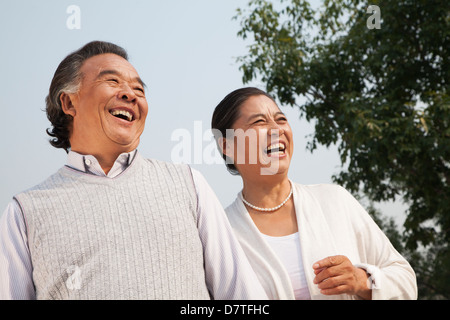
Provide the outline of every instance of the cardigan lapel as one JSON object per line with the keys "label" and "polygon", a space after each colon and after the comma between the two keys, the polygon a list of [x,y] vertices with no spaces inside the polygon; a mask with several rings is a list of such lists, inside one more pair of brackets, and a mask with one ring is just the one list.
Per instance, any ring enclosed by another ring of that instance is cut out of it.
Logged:
{"label": "cardigan lapel", "polygon": [[255,264],[252,266],[259,275],[260,280],[266,290],[268,290],[273,299],[290,300],[295,299],[289,275],[279,258],[262,236],[258,229],[251,218],[242,200],[242,192],[240,192],[237,198],[231,206],[226,210],[229,220],[239,239],[241,245],[248,255],[251,255],[251,259]]}
{"label": "cardigan lapel", "polygon": [[[312,266],[315,262],[329,256],[338,254],[332,234],[319,202],[311,191],[301,185],[291,181],[293,188],[293,197],[297,220],[304,269],[311,299],[332,299],[329,297],[321,294],[317,286],[312,282],[315,276]],[[234,202],[226,211],[229,219],[246,253],[251,255],[253,262],[258,261],[257,265],[252,265],[261,276],[260,278],[266,288],[272,292],[272,299],[294,299],[293,291],[289,276],[281,262],[262,236],[254,223],[241,199],[243,194],[240,192]]]}
{"label": "cardigan lapel", "polygon": [[326,299],[327,297],[321,294],[317,286],[313,282],[315,275],[312,266],[315,262],[324,258],[338,254],[333,237],[326,219],[319,203],[312,193],[306,188],[291,181],[294,187],[293,196],[295,208],[300,239],[301,249],[305,273],[311,297],[311,299]]}

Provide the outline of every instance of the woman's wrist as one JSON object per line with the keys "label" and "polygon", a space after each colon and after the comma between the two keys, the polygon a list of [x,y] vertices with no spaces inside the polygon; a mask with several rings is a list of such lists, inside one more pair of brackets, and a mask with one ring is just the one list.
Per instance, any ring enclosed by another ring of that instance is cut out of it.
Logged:
{"label": "woman's wrist", "polygon": [[359,284],[357,292],[356,290],[356,295],[361,298],[365,300],[371,300],[372,298],[372,291],[370,287],[368,285],[368,280],[370,276],[364,269],[357,267],[356,268],[356,275],[358,284]]}

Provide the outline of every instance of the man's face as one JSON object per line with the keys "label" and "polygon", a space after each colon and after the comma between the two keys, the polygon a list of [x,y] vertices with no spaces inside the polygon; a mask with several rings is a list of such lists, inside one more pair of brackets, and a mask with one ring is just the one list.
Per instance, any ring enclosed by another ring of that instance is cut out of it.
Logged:
{"label": "man's face", "polygon": [[90,58],[85,61],[81,68],[82,79],[79,91],[74,94],[69,94],[71,107],[64,111],[73,116],[73,125],[70,140],[72,150],[83,153],[98,154],[105,152],[128,152],[137,148],[140,136],[143,132],[148,111],[148,105],[145,97],[144,86],[135,69],[128,61],[114,54],[102,54]]}

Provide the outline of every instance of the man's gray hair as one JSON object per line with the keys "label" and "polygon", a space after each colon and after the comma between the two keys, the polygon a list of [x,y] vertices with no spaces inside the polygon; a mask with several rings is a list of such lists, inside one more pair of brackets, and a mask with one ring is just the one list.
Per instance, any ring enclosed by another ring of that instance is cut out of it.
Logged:
{"label": "man's gray hair", "polygon": [[45,100],[47,117],[53,126],[47,129],[47,134],[51,136],[50,142],[52,146],[64,149],[67,153],[70,148],[70,129],[73,120],[72,116],[65,114],[62,109],[60,98],[62,93],[68,93],[72,94],[78,92],[81,84],[82,75],[80,70],[85,60],[91,57],[102,54],[110,53],[115,54],[127,60],[128,60],[127,52],[119,46],[108,42],[98,41],[94,41],[87,44],[78,50],[73,52],[63,59],[56,70],[50,86],[49,93]]}

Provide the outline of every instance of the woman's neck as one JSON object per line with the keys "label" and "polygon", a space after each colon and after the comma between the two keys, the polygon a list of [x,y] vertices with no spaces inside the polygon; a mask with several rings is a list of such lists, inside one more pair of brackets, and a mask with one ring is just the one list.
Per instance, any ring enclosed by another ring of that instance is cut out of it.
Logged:
{"label": "woman's neck", "polygon": [[269,176],[259,177],[256,179],[243,178],[243,188],[242,193],[245,200],[254,205],[259,207],[268,208],[277,206],[286,199],[290,192],[291,185],[286,174],[282,176]]}

